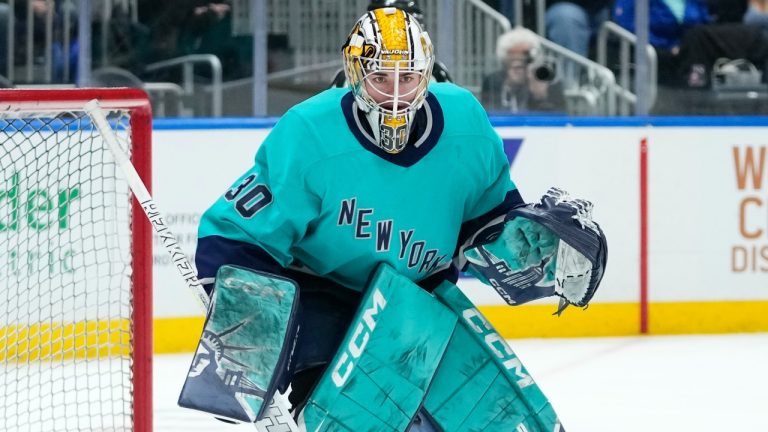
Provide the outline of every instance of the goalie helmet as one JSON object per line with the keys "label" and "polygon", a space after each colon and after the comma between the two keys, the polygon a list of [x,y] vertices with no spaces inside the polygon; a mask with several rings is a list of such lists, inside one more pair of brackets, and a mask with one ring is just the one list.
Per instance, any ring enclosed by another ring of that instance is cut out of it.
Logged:
{"label": "goalie helmet", "polygon": [[345,74],[359,108],[366,113],[377,145],[385,151],[393,154],[401,152],[405,148],[416,112],[424,103],[434,63],[433,47],[428,35],[414,17],[399,9],[388,7],[369,11],[357,21],[342,49]]}
{"label": "goalie helmet", "polygon": [[424,22],[423,17],[423,13],[416,0],[371,0],[367,8],[368,12],[379,8],[390,7],[394,7],[402,10],[409,14],[418,20],[419,23],[423,25]]}

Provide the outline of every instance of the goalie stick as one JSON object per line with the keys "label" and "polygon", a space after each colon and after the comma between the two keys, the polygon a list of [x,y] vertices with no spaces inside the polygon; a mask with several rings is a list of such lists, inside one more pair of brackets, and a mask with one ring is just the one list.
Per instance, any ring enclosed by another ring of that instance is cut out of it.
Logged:
{"label": "goalie stick", "polygon": [[[164,220],[163,215],[129,159],[121,149],[118,140],[96,98],[85,104],[85,110],[91,118],[107,144],[117,164],[125,176],[129,186],[155,231],[161,238],[161,242],[188,288],[196,297],[206,312],[210,304],[210,300],[197,277],[193,267],[180,247],[176,238]],[[260,432],[269,432],[279,425],[283,431],[288,427],[290,432],[301,432],[292,417],[287,407],[287,401],[280,393],[276,392],[269,407],[266,411],[265,417],[255,423],[256,429]]]}

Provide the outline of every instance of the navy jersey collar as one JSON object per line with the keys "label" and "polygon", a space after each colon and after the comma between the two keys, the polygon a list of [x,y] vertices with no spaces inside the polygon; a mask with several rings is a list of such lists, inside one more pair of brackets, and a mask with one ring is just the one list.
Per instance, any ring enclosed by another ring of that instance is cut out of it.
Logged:
{"label": "navy jersey collar", "polygon": [[418,133],[412,133],[406,146],[402,152],[395,154],[388,153],[376,145],[373,139],[365,117],[357,108],[353,93],[349,92],[341,99],[341,106],[348,126],[359,143],[367,150],[385,160],[403,167],[410,167],[426,156],[437,143],[442,133],[444,126],[443,112],[437,100],[431,93],[427,94],[425,103],[416,114],[414,125]]}

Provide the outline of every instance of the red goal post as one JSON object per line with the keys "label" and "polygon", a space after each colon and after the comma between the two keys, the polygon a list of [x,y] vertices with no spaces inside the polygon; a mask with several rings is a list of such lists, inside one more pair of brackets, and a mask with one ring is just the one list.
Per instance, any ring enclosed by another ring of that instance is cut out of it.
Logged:
{"label": "red goal post", "polygon": [[88,101],[98,99],[145,186],[151,186],[151,107],[146,94],[140,89],[78,89],[54,90],[1,89],[0,98],[0,287],[0,347],[0,430],[34,431],[39,430],[152,431],[152,229],[108,150],[83,108]]}

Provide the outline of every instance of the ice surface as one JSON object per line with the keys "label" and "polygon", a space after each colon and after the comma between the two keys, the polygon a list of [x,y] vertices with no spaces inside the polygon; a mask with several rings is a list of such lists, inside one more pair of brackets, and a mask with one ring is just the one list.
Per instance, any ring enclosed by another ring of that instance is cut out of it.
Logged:
{"label": "ice surface", "polygon": [[[510,344],[552,402],[568,432],[669,432],[741,430],[768,431],[768,417],[764,413],[768,403],[768,333],[756,334],[553,339],[527,339],[509,340]],[[231,426],[212,419],[209,415],[176,407],[176,401],[191,359],[191,354],[155,356],[155,428],[157,432],[227,431],[256,430],[252,425]]]}

